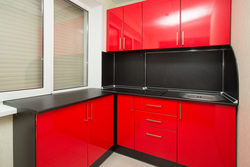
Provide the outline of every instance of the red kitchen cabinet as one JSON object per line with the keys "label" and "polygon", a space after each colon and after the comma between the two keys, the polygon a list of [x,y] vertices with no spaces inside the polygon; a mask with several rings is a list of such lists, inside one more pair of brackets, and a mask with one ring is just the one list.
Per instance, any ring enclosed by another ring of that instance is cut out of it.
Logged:
{"label": "red kitchen cabinet", "polygon": [[79,167],[77,166],[85,167],[89,166],[108,150],[109,148],[113,146],[113,95],[111,95],[87,102],[44,113],[37,115],[36,122],[36,166],[39,167],[49,166],[58,167]]}
{"label": "red kitchen cabinet", "polygon": [[231,6],[231,0],[181,0],[181,46],[184,47],[206,46],[221,45],[229,45],[230,43]]}
{"label": "red kitchen cabinet", "polygon": [[138,50],[142,48],[142,41],[141,37],[142,31],[142,3],[136,3],[134,4],[133,4],[108,10],[107,13],[107,51],[113,51],[132,50]]}
{"label": "red kitchen cabinet", "polygon": [[180,0],[148,0],[143,2],[143,49],[154,49],[169,48],[173,48],[180,47]]}
{"label": "red kitchen cabinet", "polygon": [[236,165],[236,108],[232,106],[226,106],[220,105],[199,103],[189,102],[184,102],[178,101],[178,110],[179,114],[178,119],[178,163],[188,166],[193,167],[235,167]]}
{"label": "red kitchen cabinet", "polygon": [[85,103],[75,105],[52,111],[37,115],[36,122],[36,166],[39,167],[49,166],[58,167],[71,167],[78,166],[87,167],[87,122],[83,120],[87,119],[86,115],[87,111],[87,104]]}
{"label": "red kitchen cabinet", "polygon": [[117,144],[128,148],[134,149],[134,97],[132,96],[122,95],[118,95],[117,106]]}
{"label": "red kitchen cabinet", "polygon": [[140,110],[149,111],[153,112],[166,114],[171,115],[177,115],[177,110],[176,105],[177,107],[177,101],[175,100],[169,100],[156,98],[140,97],[136,97],[135,100],[135,109]]}
{"label": "red kitchen cabinet", "polygon": [[169,131],[164,129],[154,128],[152,127],[135,124],[135,148],[136,150],[162,158],[175,162],[177,157],[176,153],[177,133],[173,131]]}
{"label": "red kitchen cabinet", "polygon": [[92,164],[102,155],[109,149],[113,146],[113,142],[114,138],[113,133],[113,125],[114,127],[113,121],[114,117],[113,116],[113,108],[114,104],[113,95],[112,96],[108,96],[101,98],[96,99],[89,102],[88,123],[88,154],[89,166]]}

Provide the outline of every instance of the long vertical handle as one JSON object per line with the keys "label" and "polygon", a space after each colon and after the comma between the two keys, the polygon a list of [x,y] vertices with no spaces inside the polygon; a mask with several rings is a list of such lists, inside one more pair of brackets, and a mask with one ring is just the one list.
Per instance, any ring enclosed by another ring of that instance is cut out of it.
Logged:
{"label": "long vertical handle", "polygon": [[133,111],[132,104],[133,106],[133,101],[132,103],[133,99],[132,97],[131,100],[131,111]]}
{"label": "long vertical handle", "polygon": [[182,45],[184,45],[184,38],[185,40],[184,35],[184,31],[182,31]]}
{"label": "long vertical handle", "polygon": [[125,36],[123,39],[123,49],[125,49]]}
{"label": "long vertical handle", "polygon": [[86,104],[87,111],[86,109],[87,117],[86,116],[87,119],[85,121],[87,122],[88,121],[88,104]]}
{"label": "long vertical handle", "polygon": [[181,102],[180,104],[180,116],[179,117],[181,121]]}
{"label": "long vertical handle", "polygon": [[93,114],[92,110],[93,112],[92,107],[92,103],[90,103],[91,107],[91,117],[88,119],[92,119],[93,118]]}
{"label": "long vertical handle", "polygon": [[119,38],[119,50],[121,50],[121,38]]}
{"label": "long vertical handle", "polygon": [[178,45],[178,33],[177,31],[176,43],[177,47]]}

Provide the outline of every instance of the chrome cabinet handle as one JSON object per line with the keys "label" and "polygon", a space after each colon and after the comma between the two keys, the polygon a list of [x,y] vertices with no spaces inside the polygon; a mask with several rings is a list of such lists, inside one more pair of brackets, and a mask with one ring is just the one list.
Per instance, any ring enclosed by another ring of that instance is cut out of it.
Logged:
{"label": "chrome cabinet handle", "polygon": [[85,121],[87,122],[88,120],[88,104],[86,104],[87,109],[87,113],[86,111],[87,115],[86,119],[87,118]]}
{"label": "chrome cabinet handle", "polygon": [[176,44],[178,47],[178,32],[177,32]]}
{"label": "chrome cabinet handle", "polygon": [[131,111],[133,111],[132,105],[133,103],[132,102],[133,98],[131,98]]}
{"label": "chrome cabinet handle", "polygon": [[145,119],[148,121],[152,122],[161,123],[163,121],[159,121],[150,119]]}
{"label": "chrome cabinet handle", "polygon": [[88,119],[92,119],[93,117],[92,107],[92,103],[90,103],[91,107],[91,117]]}
{"label": "chrome cabinet handle", "polygon": [[125,36],[123,39],[123,49],[125,49]]}
{"label": "chrome cabinet handle", "polygon": [[158,135],[152,134],[147,132],[146,134],[149,136],[158,137],[156,138],[161,138],[163,137]]}
{"label": "chrome cabinet handle", "polygon": [[182,31],[182,45],[184,45],[184,31]]}
{"label": "chrome cabinet handle", "polygon": [[147,104],[147,106],[151,107],[155,107],[159,108],[163,107],[161,105],[157,105]]}
{"label": "chrome cabinet handle", "polygon": [[121,50],[121,38],[119,38],[119,50]]}
{"label": "chrome cabinet handle", "polygon": [[180,117],[179,117],[181,121],[181,102],[180,104]]}

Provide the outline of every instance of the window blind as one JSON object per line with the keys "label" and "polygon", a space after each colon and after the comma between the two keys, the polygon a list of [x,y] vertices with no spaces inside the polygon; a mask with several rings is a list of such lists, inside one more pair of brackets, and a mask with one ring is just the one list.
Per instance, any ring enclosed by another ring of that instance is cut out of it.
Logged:
{"label": "window blind", "polygon": [[54,9],[55,13],[54,14],[54,90],[58,90],[70,88],[80,87],[87,86],[87,27],[88,15],[87,11],[76,6],[70,2],[66,0],[54,0]]}
{"label": "window blind", "polygon": [[42,60],[42,4],[41,0],[0,0],[0,92],[28,89],[39,88],[43,87]]}

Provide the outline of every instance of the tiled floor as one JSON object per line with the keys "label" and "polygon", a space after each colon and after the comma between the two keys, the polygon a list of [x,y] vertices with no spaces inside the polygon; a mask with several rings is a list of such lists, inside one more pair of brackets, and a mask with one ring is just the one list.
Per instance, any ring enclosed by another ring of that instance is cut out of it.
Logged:
{"label": "tiled floor", "polygon": [[145,163],[129,157],[116,153],[112,153],[112,155],[105,161],[103,163],[100,167],[155,167],[155,166]]}

